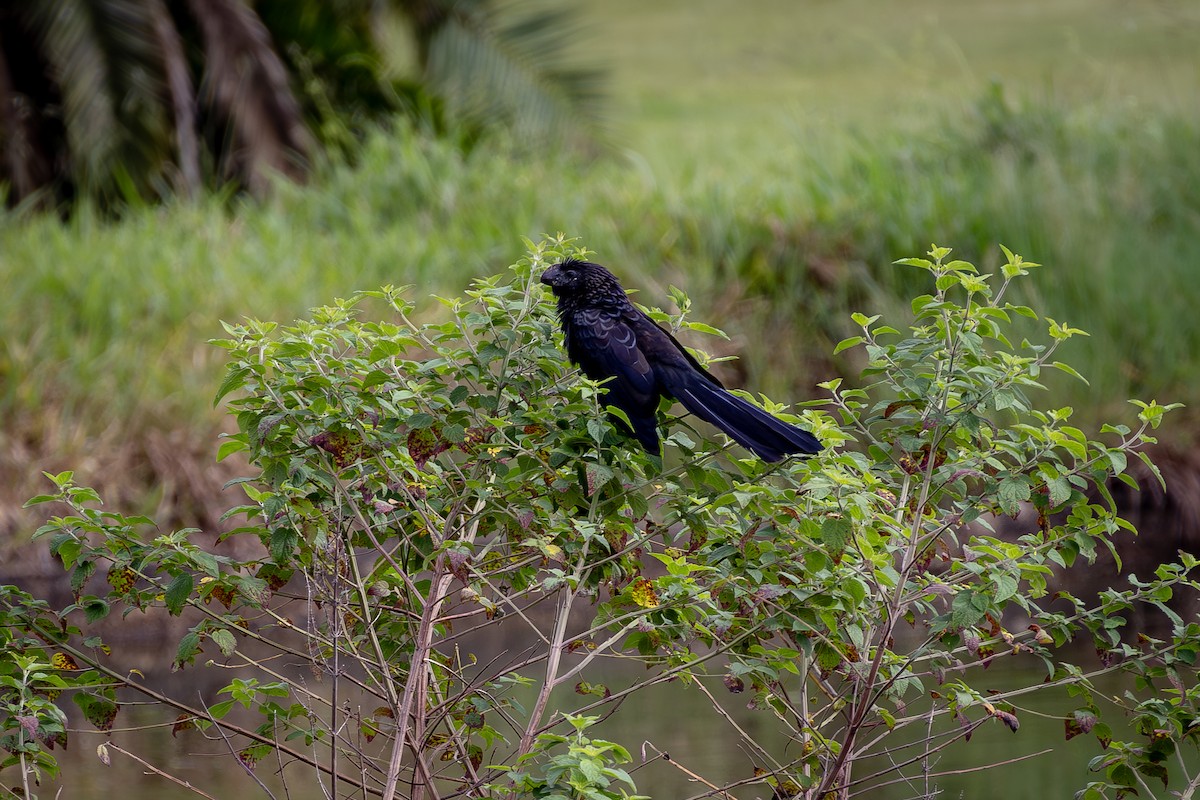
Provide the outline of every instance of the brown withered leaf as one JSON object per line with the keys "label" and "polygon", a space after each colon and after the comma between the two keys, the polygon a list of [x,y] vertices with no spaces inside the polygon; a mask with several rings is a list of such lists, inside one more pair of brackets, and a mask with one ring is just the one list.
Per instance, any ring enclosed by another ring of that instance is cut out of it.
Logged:
{"label": "brown withered leaf", "polygon": [[107,572],[107,580],[116,595],[124,595],[131,591],[134,585],[136,579],[136,575],[132,569],[127,565],[115,566]]}
{"label": "brown withered leaf", "polygon": [[990,703],[985,702],[983,705],[989,715],[1005,724],[1012,732],[1016,733],[1019,728],[1019,721],[1015,713],[995,707]]}
{"label": "brown withered leaf", "polygon": [[36,738],[38,723],[38,718],[34,715],[18,715],[15,718],[30,738]]}
{"label": "brown withered leaf", "polygon": [[992,662],[991,658],[995,653],[994,647],[990,646],[981,646],[978,650],[976,654],[979,659],[984,662],[983,666],[985,670],[989,668]]}
{"label": "brown withered leaf", "polygon": [[55,653],[52,657],[51,664],[56,669],[66,671],[77,671],[79,667],[73,657],[65,653]]}
{"label": "brown withered leaf", "polygon": [[1090,733],[1097,722],[1097,718],[1094,712],[1086,709],[1078,709],[1073,712],[1072,716],[1064,719],[1065,739],[1068,740],[1078,735]]}
{"label": "brown withered leaf", "polygon": [[178,715],[172,728],[172,738],[176,737],[181,732],[196,727],[194,715],[184,713]]}
{"label": "brown withered leaf", "polygon": [[473,453],[483,444],[489,441],[497,429],[491,425],[483,425],[485,426],[473,427],[467,429],[461,448],[464,452]]}
{"label": "brown withered leaf", "polygon": [[469,582],[468,567],[471,561],[470,554],[452,550],[448,554],[449,565],[451,573],[461,582],[465,584]]}
{"label": "brown withered leaf", "polygon": [[1031,623],[1027,629],[1033,631],[1035,640],[1038,643],[1044,645],[1050,645],[1054,643],[1054,640],[1052,636],[1035,623]]}
{"label": "brown withered leaf", "polygon": [[642,578],[635,582],[630,588],[630,595],[634,602],[639,606],[645,608],[653,608],[659,605],[659,601],[653,584],[649,579]]}
{"label": "brown withered leaf", "polygon": [[208,597],[217,599],[227,610],[231,608],[236,594],[234,589],[223,584],[219,584],[212,587]]}
{"label": "brown withered leaf", "polygon": [[62,730],[47,734],[44,730],[40,730],[37,738],[44,744],[48,750],[54,750],[56,746],[66,751],[67,745],[67,732]]}
{"label": "brown withered leaf", "polygon": [[580,681],[575,685],[574,689],[577,694],[584,695],[592,695],[604,698],[611,697],[611,691],[605,684],[592,684],[584,681]]}
{"label": "brown withered leaf", "polygon": [[294,570],[283,568],[275,564],[268,563],[264,563],[254,575],[266,582],[268,588],[271,592],[275,592],[282,588],[290,579]]}
{"label": "brown withered leaf", "polygon": [[969,718],[960,710],[956,710],[954,717],[960,727],[965,731],[964,740],[969,742],[973,733],[973,724]]}
{"label": "brown withered leaf", "polygon": [[111,730],[119,709],[115,703],[106,699],[94,698],[92,702],[86,704],[82,708],[85,717],[97,730],[104,731]]}

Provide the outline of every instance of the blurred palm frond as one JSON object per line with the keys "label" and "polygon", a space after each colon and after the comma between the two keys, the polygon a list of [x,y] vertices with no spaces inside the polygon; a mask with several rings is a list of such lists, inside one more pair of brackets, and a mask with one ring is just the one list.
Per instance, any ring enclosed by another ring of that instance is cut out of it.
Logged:
{"label": "blurred palm frond", "polygon": [[602,71],[580,65],[572,46],[578,23],[573,8],[528,0],[500,5],[479,0],[425,0],[405,3],[415,21],[425,21],[416,31],[428,87],[445,102],[449,115],[473,126],[485,128],[500,124],[513,128],[519,137],[595,137],[603,134],[605,90]]}
{"label": "blurred palm frond", "polygon": [[[514,127],[522,136],[569,133],[585,141],[600,128],[602,95],[598,72],[573,65],[569,44],[573,18],[565,9],[518,0],[45,0],[0,0],[0,193],[9,206],[22,203],[64,208],[80,198],[95,198],[103,208],[195,192],[204,184],[234,184],[263,195],[275,173],[298,181],[306,175],[319,141],[352,160],[365,131],[373,121],[404,112],[456,125],[473,135],[497,126]],[[384,19],[407,19],[419,57],[417,82],[395,77],[384,52],[390,43],[379,33]]]}

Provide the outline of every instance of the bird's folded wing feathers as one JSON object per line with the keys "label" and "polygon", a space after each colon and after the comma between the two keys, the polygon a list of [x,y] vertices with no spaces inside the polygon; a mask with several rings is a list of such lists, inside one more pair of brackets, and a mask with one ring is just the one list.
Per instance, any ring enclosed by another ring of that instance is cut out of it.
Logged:
{"label": "bird's folded wing feathers", "polygon": [[600,310],[590,309],[581,312],[572,324],[568,344],[569,354],[580,366],[584,373],[596,381],[612,376],[605,384],[610,394],[610,403],[622,408],[639,407],[657,400],[654,371],[639,347],[638,339],[632,327],[620,317]]}

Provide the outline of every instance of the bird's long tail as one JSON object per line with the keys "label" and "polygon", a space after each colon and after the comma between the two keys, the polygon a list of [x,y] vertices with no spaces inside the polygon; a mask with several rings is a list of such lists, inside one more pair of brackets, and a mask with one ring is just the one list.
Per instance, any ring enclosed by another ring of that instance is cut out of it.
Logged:
{"label": "bird's long tail", "polygon": [[668,387],[673,395],[692,413],[719,428],[734,440],[766,461],[775,462],[790,454],[816,454],[823,448],[817,438],[809,432],[785,422],[711,382],[698,374],[684,376],[678,385]]}

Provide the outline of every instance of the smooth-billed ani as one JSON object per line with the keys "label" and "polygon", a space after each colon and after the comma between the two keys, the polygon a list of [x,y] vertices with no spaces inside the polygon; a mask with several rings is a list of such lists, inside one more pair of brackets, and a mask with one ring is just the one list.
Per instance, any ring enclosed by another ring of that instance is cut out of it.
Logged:
{"label": "smooth-billed ani", "polygon": [[634,306],[615,276],[601,265],[575,259],[568,259],[547,269],[539,279],[554,291],[568,355],[590,379],[604,383],[609,404],[623,411],[632,425],[634,434],[648,453],[661,456],[656,414],[661,396],[677,399],[692,413],[714,425],[765,461],[777,461],[790,454],[815,454],[821,450],[821,443],[809,432],[787,423],[727,391],[674,337]]}

